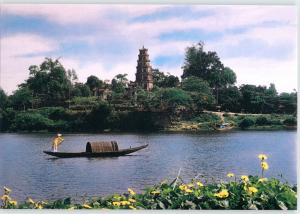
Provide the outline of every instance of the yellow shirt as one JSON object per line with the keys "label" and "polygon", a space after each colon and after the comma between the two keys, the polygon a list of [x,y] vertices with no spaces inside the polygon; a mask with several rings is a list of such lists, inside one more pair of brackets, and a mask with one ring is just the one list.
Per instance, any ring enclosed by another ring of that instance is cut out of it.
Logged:
{"label": "yellow shirt", "polygon": [[65,140],[61,137],[55,137],[52,144],[53,146],[56,145],[57,146],[63,142]]}

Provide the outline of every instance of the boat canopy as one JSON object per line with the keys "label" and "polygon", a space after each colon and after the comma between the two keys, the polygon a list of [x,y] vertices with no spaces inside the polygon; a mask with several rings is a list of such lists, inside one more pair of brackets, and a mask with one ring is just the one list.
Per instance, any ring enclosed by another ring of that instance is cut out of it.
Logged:
{"label": "boat canopy", "polygon": [[112,152],[117,151],[119,150],[118,145],[116,141],[103,141],[101,142],[87,142],[86,147],[86,152],[91,153],[108,152]]}

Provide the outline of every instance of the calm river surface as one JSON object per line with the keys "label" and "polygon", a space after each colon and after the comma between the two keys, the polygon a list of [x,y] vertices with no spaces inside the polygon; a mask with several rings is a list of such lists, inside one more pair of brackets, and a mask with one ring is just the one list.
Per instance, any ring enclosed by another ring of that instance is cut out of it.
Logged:
{"label": "calm river surface", "polygon": [[34,199],[54,199],[68,197],[79,199],[83,196],[92,196],[126,192],[129,186],[139,192],[146,186],[152,185],[166,179],[171,180],[175,178],[180,168],[183,179],[187,181],[200,173],[200,180],[211,182],[212,177],[225,180],[227,172],[233,172],[238,175],[247,174],[259,175],[260,171],[258,153],[266,153],[269,157],[268,161],[270,168],[265,175],[277,177],[281,174],[291,183],[296,184],[296,131],[234,131],[224,133],[174,134],[165,133],[137,134],[64,134],[65,140],[59,149],[61,151],[68,151],[79,152],[85,150],[86,141],[117,140],[120,148],[126,148],[130,146],[139,146],[149,142],[148,148],[137,152],[130,156],[114,158],[80,158],[62,159],[52,158],[41,151],[50,149],[53,134],[0,134],[0,186],[7,186],[13,190],[12,197],[22,201],[29,195]]}

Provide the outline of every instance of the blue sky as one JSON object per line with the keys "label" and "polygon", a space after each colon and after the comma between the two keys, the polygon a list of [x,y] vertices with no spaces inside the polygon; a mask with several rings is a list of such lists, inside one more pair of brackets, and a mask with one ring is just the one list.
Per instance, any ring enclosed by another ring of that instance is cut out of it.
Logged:
{"label": "blue sky", "polygon": [[200,41],[205,42],[205,50],[217,52],[225,66],[231,67],[237,74],[237,85],[245,84],[268,85],[274,82],[279,92],[285,91],[289,92],[297,87],[297,37],[296,6],[220,6],[198,5],[70,5],[6,4],[2,4],[1,29],[1,86],[6,92],[10,93],[29,76],[28,67],[33,64],[40,64],[45,57],[61,58],[63,65],[68,69],[75,69],[81,82],[85,82],[88,76],[95,75],[104,80],[107,79],[111,80],[116,74],[127,73],[130,80],[135,80],[135,73],[138,50],[144,45],[149,51],[152,67],[181,77],[186,47],[190,46]]}

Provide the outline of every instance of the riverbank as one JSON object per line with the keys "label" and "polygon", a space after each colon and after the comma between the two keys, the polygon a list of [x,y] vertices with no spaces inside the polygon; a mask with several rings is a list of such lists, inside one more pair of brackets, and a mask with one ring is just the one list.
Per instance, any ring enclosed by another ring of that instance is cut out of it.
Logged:
{"label": "riverbank", "polygon": [[219,112],[206,111],[200,112],[183,112],[174,115],[167,112],[141,112],[137,111],[119,112],[111,112],[105,116],[103,112],[92,113],[89,111],[85,112],[68,110],[58,107],[51,107],[33,110],[21,111],[16,111],[10,110],[0,114],[0,132],[42,132],[87,133],[139,132],[153,132],[157,131],[178,132],[188,132],[211,131],[215,130],[216,126],[225,123],[230,124],[230,128],[236,129],[269,130],[295,129],[297,124],[297,120],[295,115],[279,114],[249,114],[241,113]]}
{"label": "riverbank", "polygon": [[217,131],[244,130],[254,130],[258,131],[260,130],[264,131],[281,130],[297,130],[296,122],[296,118],[292,115],[268,114],[251,114],[239,113],[221,112],[203,111],[203,113],[191,118],[188,120],[182,120],[172,121],[168,126],[164,128],[164,131],[173,132],[189,132],[216,131],[216,125],[217,126],[225,123],[231,126]]}

